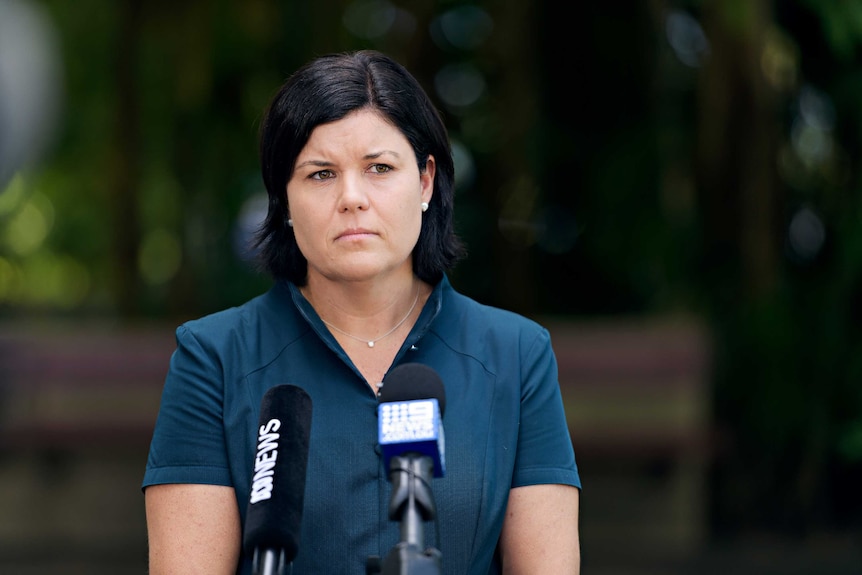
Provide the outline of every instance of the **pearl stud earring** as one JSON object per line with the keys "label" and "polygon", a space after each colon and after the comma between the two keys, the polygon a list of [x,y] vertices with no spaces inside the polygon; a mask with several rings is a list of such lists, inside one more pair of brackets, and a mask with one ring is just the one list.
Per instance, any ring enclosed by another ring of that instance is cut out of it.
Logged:
{"label": "pearl stud earring", "polygon": [[422,212],[428,211],[427,210],[430,205],[426,202],[422,202],[421,204],[421,208]]}

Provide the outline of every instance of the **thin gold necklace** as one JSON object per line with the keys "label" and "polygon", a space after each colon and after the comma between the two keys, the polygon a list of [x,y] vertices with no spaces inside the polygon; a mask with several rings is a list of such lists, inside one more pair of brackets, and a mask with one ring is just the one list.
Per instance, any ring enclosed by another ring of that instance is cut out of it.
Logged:
{"label": "thin gold necklace", "polygon": [[369,340],[356,336],[347,332],[328,322],[321,317],[321,321],[326,325],[339,333],[358,341],[365,343],[369,348],[373,348],[375,344],[393,333],[408,319],[413,312],[417,304],[419,297],[419,287],[417,286],[416,296],[408,312],[396,325],[383,335],[375,339]]}

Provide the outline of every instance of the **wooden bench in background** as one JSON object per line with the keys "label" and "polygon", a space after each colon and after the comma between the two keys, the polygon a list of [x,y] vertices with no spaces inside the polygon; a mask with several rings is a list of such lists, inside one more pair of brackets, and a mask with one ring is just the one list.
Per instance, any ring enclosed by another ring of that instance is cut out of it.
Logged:
{"label": "wooden bench in background", "polygon": [[604,320],[591,323],[550,320],[541,322],[549,328],[559,365],[559,377],[573,443],[584,487],[581,508],[581,522],[586,568],[591,556],[604,561],[677,563],[702,552],[708,536],[708,478],[713,430],[711,419],[711,350],[707,332],[695,321],[675,319],[637,320]]}
{"label": "wooden bench in background", "polygon": [[[0,573],[85,573],[89,575],[145,573],[146,536],[140,484],[163,382],[174,345],[174,326],[47,325],[0,325]],[[705,537],[709,420],[709,344],[703,332],[695,323],[630,321],[570,322],[549,318],[547,324],[559,362],[561,387],[584,486],[581,513],[584,566],[597,574],[603,561],[648,562],[648,555],[679,556],[697,552]]]}
{"label": "wooden bench in background", "polygon": [[155,422],[161,390],[174,344],[173,328],[162,326],[123,327],[89,324],[67,325],[0,325],[0,527],[0,573],[39,573],[138,574],[146,572],[146,535],[141,484],[151,432]]}

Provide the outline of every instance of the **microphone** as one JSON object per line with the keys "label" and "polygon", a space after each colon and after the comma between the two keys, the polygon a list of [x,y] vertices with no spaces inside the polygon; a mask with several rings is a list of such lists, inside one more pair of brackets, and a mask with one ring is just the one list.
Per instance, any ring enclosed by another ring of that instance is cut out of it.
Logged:
{"label": "microphone", "polygon": [[431,476],[442,477],[445,473],[445,444],[441,418],[445,408],[445,392],[441,379],[434,369],[421,364],[409,363],[394,367],[384,378],[378,410],[379,443],[392,487],[389,508],[389,519],[400,521],[401,541],[390,550],[382,564],[376,556],[368,557],[367,572],[388,575],[439,575],[441,568],[441,552],[434,548],[423,549],[424,537],[423,522],[436,518],[436,509],[431,487]]}
{"label": "microphone", "polygon": [[379,395],[378,419],[379,441],[384,459],[385,468],[389,469],[393,457],[409,453],[425,455],[431,459],[434,477],[445,476],[445,442],[442,419],[445,409],[445,390],[441,379],[435,370],[423,364],[407,363],[393,368],[385,377]]}
{"label": "microphone", "polygon": [[294,560],[298,553],[306,478],[312,410],[311,398],[304,389],[287,384],[272,387],[265,394],[261,403],[259,434],[248,506],[243,544],[245,552],[253,555],[253,574],[258,575],[272,575],[284,573],[284,568]]}

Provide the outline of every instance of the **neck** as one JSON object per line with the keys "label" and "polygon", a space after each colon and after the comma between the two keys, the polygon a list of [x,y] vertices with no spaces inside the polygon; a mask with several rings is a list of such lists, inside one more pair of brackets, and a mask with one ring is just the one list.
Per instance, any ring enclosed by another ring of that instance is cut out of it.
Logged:
{"label": "neck", "polygon": [[372,348],[376,342],[390,336],[404,326],[412,327],[411,318],[415,318],[415,311],[422,308],[419,303],[428,293],[422,289],[424,284],[411,274],[410,282],[400,282],[395,286],[368,286],[356,284],[330,284],[325,287],[310,281],[308,285],[302,289],[302,293],[317,312],[321,319],[335,335],[339,334],[357,342],[361,342]]}

